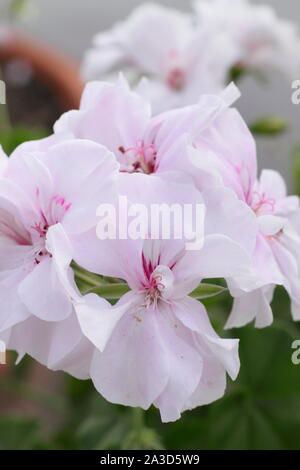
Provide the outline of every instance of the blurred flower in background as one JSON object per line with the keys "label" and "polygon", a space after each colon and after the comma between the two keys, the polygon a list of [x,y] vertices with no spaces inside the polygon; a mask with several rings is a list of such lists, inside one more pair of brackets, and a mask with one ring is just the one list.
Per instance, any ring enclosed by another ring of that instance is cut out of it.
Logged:
{"label": "blurred flower in background", "polygon": [[242,70],[256,71],[260,73],[278,71],[284,74],[289,78],[295,77],[300,70],[300,38],[297,26],[278,17],[274,9],[266,5],[255,5],[248,0],[195,0],[194,5],[200,24],[204,24],[213,30],[220,30],[233,41],[238,50],[238,59],[235,65]]}
{"label": "blurred flower in background", "polygon": [[202,93],[212,93],[220,91],[226,83],[228,71],[236,62],[238,58],[238,52],[231,38],[223,34],[222,29],[215,29],[213,33],[203,24],[197,24],[192,15],[151,3],[141,5],[123,22],[119,23],[109,31],[97,35],[94,39],[94,48],[87,52],[83,65],[83,74],[86,79],[99,79],[113,70],[126,69],[132,81],[136,81],[143,76],[149,77],[150,81],[142,81],[138,87],[139,93],[150,99],[155,113],[176,107],[188,105],[197,101]]}
{"label": "blurred flower in background", "polygon": [[94,45],[85,55],[82,67],[83,76],[88,80],[100,79],[120,69],[126,72],[132,83],[137,83],[142,76],[150,80],[141,80],[137,86],[137,91],[151,101],[155,113],[176,107],[192,104],[204,93],[214,93],[220,91],[231,78],[237,80],[244,74],[256,72],[259,76],[271,71],[277,70],[289,77],[295,76],[300,69],[300,37],[295,26],[289,22],[279,19],[273,9],[267,6],[254,5],[245,0],[197,0],[194,4],[194,9],[187,13],[150,3],[145,3],[135,9],[126,20],[115,25],[112,29],[98,34],[94,39]]}

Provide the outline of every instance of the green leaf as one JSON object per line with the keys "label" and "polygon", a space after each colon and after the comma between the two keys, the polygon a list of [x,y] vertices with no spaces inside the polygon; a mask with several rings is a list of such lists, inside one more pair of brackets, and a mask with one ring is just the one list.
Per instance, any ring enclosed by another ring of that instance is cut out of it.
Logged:
{"label": "green leaf", "polygon": [[[260,331],[249,327],[242,330],[239,335],[241,340],[240,352],[242,368],[237,383],[232,389],[232,394],[211,408],[211,420],[217,419],[222,421],[222,416],[232,416],[231,423],[226,423],[214,433],[214,446],[227,449],[231,448],[248,449],[299,449],[299,440],[292,430],[300,425],[300,379],[299,368],[291,363],[291,337],[286,333],[271,327]],[[235,434],[236,428],[240,428],[239,435]],[[241,433],[244,428],[244,435]]]}
{"label": "green leaf", "polygon": [[228,289],[218,285],[212,284],[201,283],[190,295],[192,297],[196,299],[204,299],[212,297],[228,291]]}
{"label": "green leaf", "polygon": [[[235,383],[228,380],[227,390],[223,398],[216,402],[183,414],[182,419],[163,428],[165,448],[171,449],[240,450],[260,450],[264,449],[277,450],[300,449],[299,435],[300,419],[300,366],[293,365],[291,361],[291,344],[292,340],[289,334],[276,328],[271,327],[259,330],[250,326],[239,330],[235,330],[240,340],[241,371]],[[230,337],[234,336],[231,330]]]}
{"label": "green leaf", "polygon": [[104,284],[96,287],[92,287],[92,288],[88,290],[88,293],[95,293],[104,298],[110,300],[119,299],[125,294],[130,291],[130,290],[129,286],[125,283],[117,283],[113,284]]}
{"label": "green leaf", "polygon": [[284,120],[279,117],[275,116],[270,117],[264,118],[257,121],[250,126],[251,132],[257,135],[264,136],[276,136],[281,134],[288,129],[288,123]]}
{"label": "green leaf", "polygon": [[72,262],[71,266],[73,270],[75,275],[75,279],[78,287],[82,293],[86,293],[89,289],[93,289],[98,287],[103,284],[103,279],[101,276],[91,273],[90,272],[85,270],[79,266],[74,262]]}

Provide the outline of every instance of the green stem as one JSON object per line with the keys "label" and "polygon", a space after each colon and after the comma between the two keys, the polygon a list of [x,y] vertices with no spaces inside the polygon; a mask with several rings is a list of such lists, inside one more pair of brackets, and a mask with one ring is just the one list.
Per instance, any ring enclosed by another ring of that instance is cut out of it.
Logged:
{"label": "green stem", "polygon": [[144,410],[141,408],[133,408],[132,415],[133,429],[138,437],[139,436],[140,436],[142,431],[144,428]]}
{"label": "green stem", "polygon": [[86,286],[92,287],[92,288],[101,286],[102,284],[99,278],[94,275],[82,270],[78,267],[76,265],[72,265],[72,268],[75,274],[76,278],[86,284],[88,285]]}

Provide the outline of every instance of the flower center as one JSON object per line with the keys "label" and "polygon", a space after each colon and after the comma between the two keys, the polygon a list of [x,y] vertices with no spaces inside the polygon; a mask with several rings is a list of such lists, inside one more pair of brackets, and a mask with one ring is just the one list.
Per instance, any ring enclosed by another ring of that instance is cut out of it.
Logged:
{"label": "flower center", "polygon": [[186,84],[186,80],[185,71],[180,66],[176,66],[172,68],[171,68],[167,76],[166,82],[169,88],[170,88],[174,91],[178,92],[183,90]]}
{"label": "flower center", "polygon": [[39,264],[43,256],[52,256],[48,252],[46,248],[46,237],[48,230],[51,226],[61,222],[65,214],[68,212],[72,205],[72,203],[68,203],[64,198],[56,195],[51,198],[49,203],[45,210],[40,202],[40,191],[38,187],[36,191],[36,196],[38,201],[39,213],[39,220],[35,221],[33,225],[31,225],[30,230],[32,245],[34,246],[35,258],[35,263]]}
{"label": "flower center", "polygon": [[151,306],[157,307],[159,301],[161,300],[168,301],[173,292],[174,276],[170,268],[166,266],[162,265],[158,265],[154,268],[151,261],[146,261],[144,254],[142,256],[144,275],[145,273],[145,280],[142,284],[142,289],[145,293],[145,302],[143,307],[148,308]]}
{"label": "flower center", "polygon": [[153,143],[149,145],[145,145],[144,141],[142,139],[138,139],[134,147],[127,148],[127,149],[122,146],[118,149],[125,158],[125,162],[121,166],[121,171],[132,173],[138,172],[139,173],[150,174],[155,172],[156,162],[156,152]]}
{"label": "flower center", "polygon": [[252,194],[252,201],[251,206],[253,210],[256,214],[259,214],[263,212],[266,213],[274,212],[275,206],[276,201],[272,198],[268,198],[264,192],[263,193],[257,192],[259,191],[254,191]]}
{"label": "flower center", "polygon": [[146,293],[145,298],[145,307],[148,308],[153,305],[155,307],[157,307],[157,305],[160,299],[162,299],[162,293],[165,288],[165,286],[162,281],[163,280],[161,275],[157,274],[153,276],[152,277],[149,287],[145,289]]}
{"label": "flower center", "polygon": [[186,74],[183,66],[182,65],[182,59],[180,51],[177,49],[173,49],[169,51],[169,55],[168,59],[167,68],[166,85],[171,89],[176,92],[181,92],[186,85]]}

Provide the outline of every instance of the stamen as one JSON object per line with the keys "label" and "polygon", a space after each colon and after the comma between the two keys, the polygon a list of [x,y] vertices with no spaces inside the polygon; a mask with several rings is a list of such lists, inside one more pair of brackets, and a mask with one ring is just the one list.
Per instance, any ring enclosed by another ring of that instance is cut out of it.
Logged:
{"label": "stamen", "polygon": [[45,237],[46,234],[49,227],[50,226],[46,223],[45,225],[41,226],[41,223],[34,223],[36,224],[30,227],[37,232],[40,236],[41,238]]}
{"label": "stamen", "polygon": [[126,167],[131,167],[131,171],[127,169],[124,171],[134,172],[142,172],[146,174],[153,173],[155,169],[156,151],[153,143],[145,145],[143,139],[138,139],[135,146],[127,148],[127,149],[121,146],[117,149],[125,156],[132,152],[133,152],[133,162],[127,159],[126,163]]}
{"label": "stamen", "polygon": [[252,200],[252,207],[254,211],[255,212],[259,212],[264,206],[268,206],[270,207],[270,211],[273,212],[275,208],[276,201],[272,198],[267,198],[265,193],[259,193],[258,191],[254,191],[252,194],[252,196],[256,196],[258,200],[257,202],[254,202],[254,200]]}
{"label": "stamen", "polygon": [[159,274],[155,274],[150,276],[149,282],[147,286],[144,285],[143,289],[141,289],[146,291],[145,299],[145,303],[143,305],[144,308],[148,308],[151,306],[157,307],[159,301],[162,297],[162,292],[165,288],[165,285],[161,282],[163,277]]}

